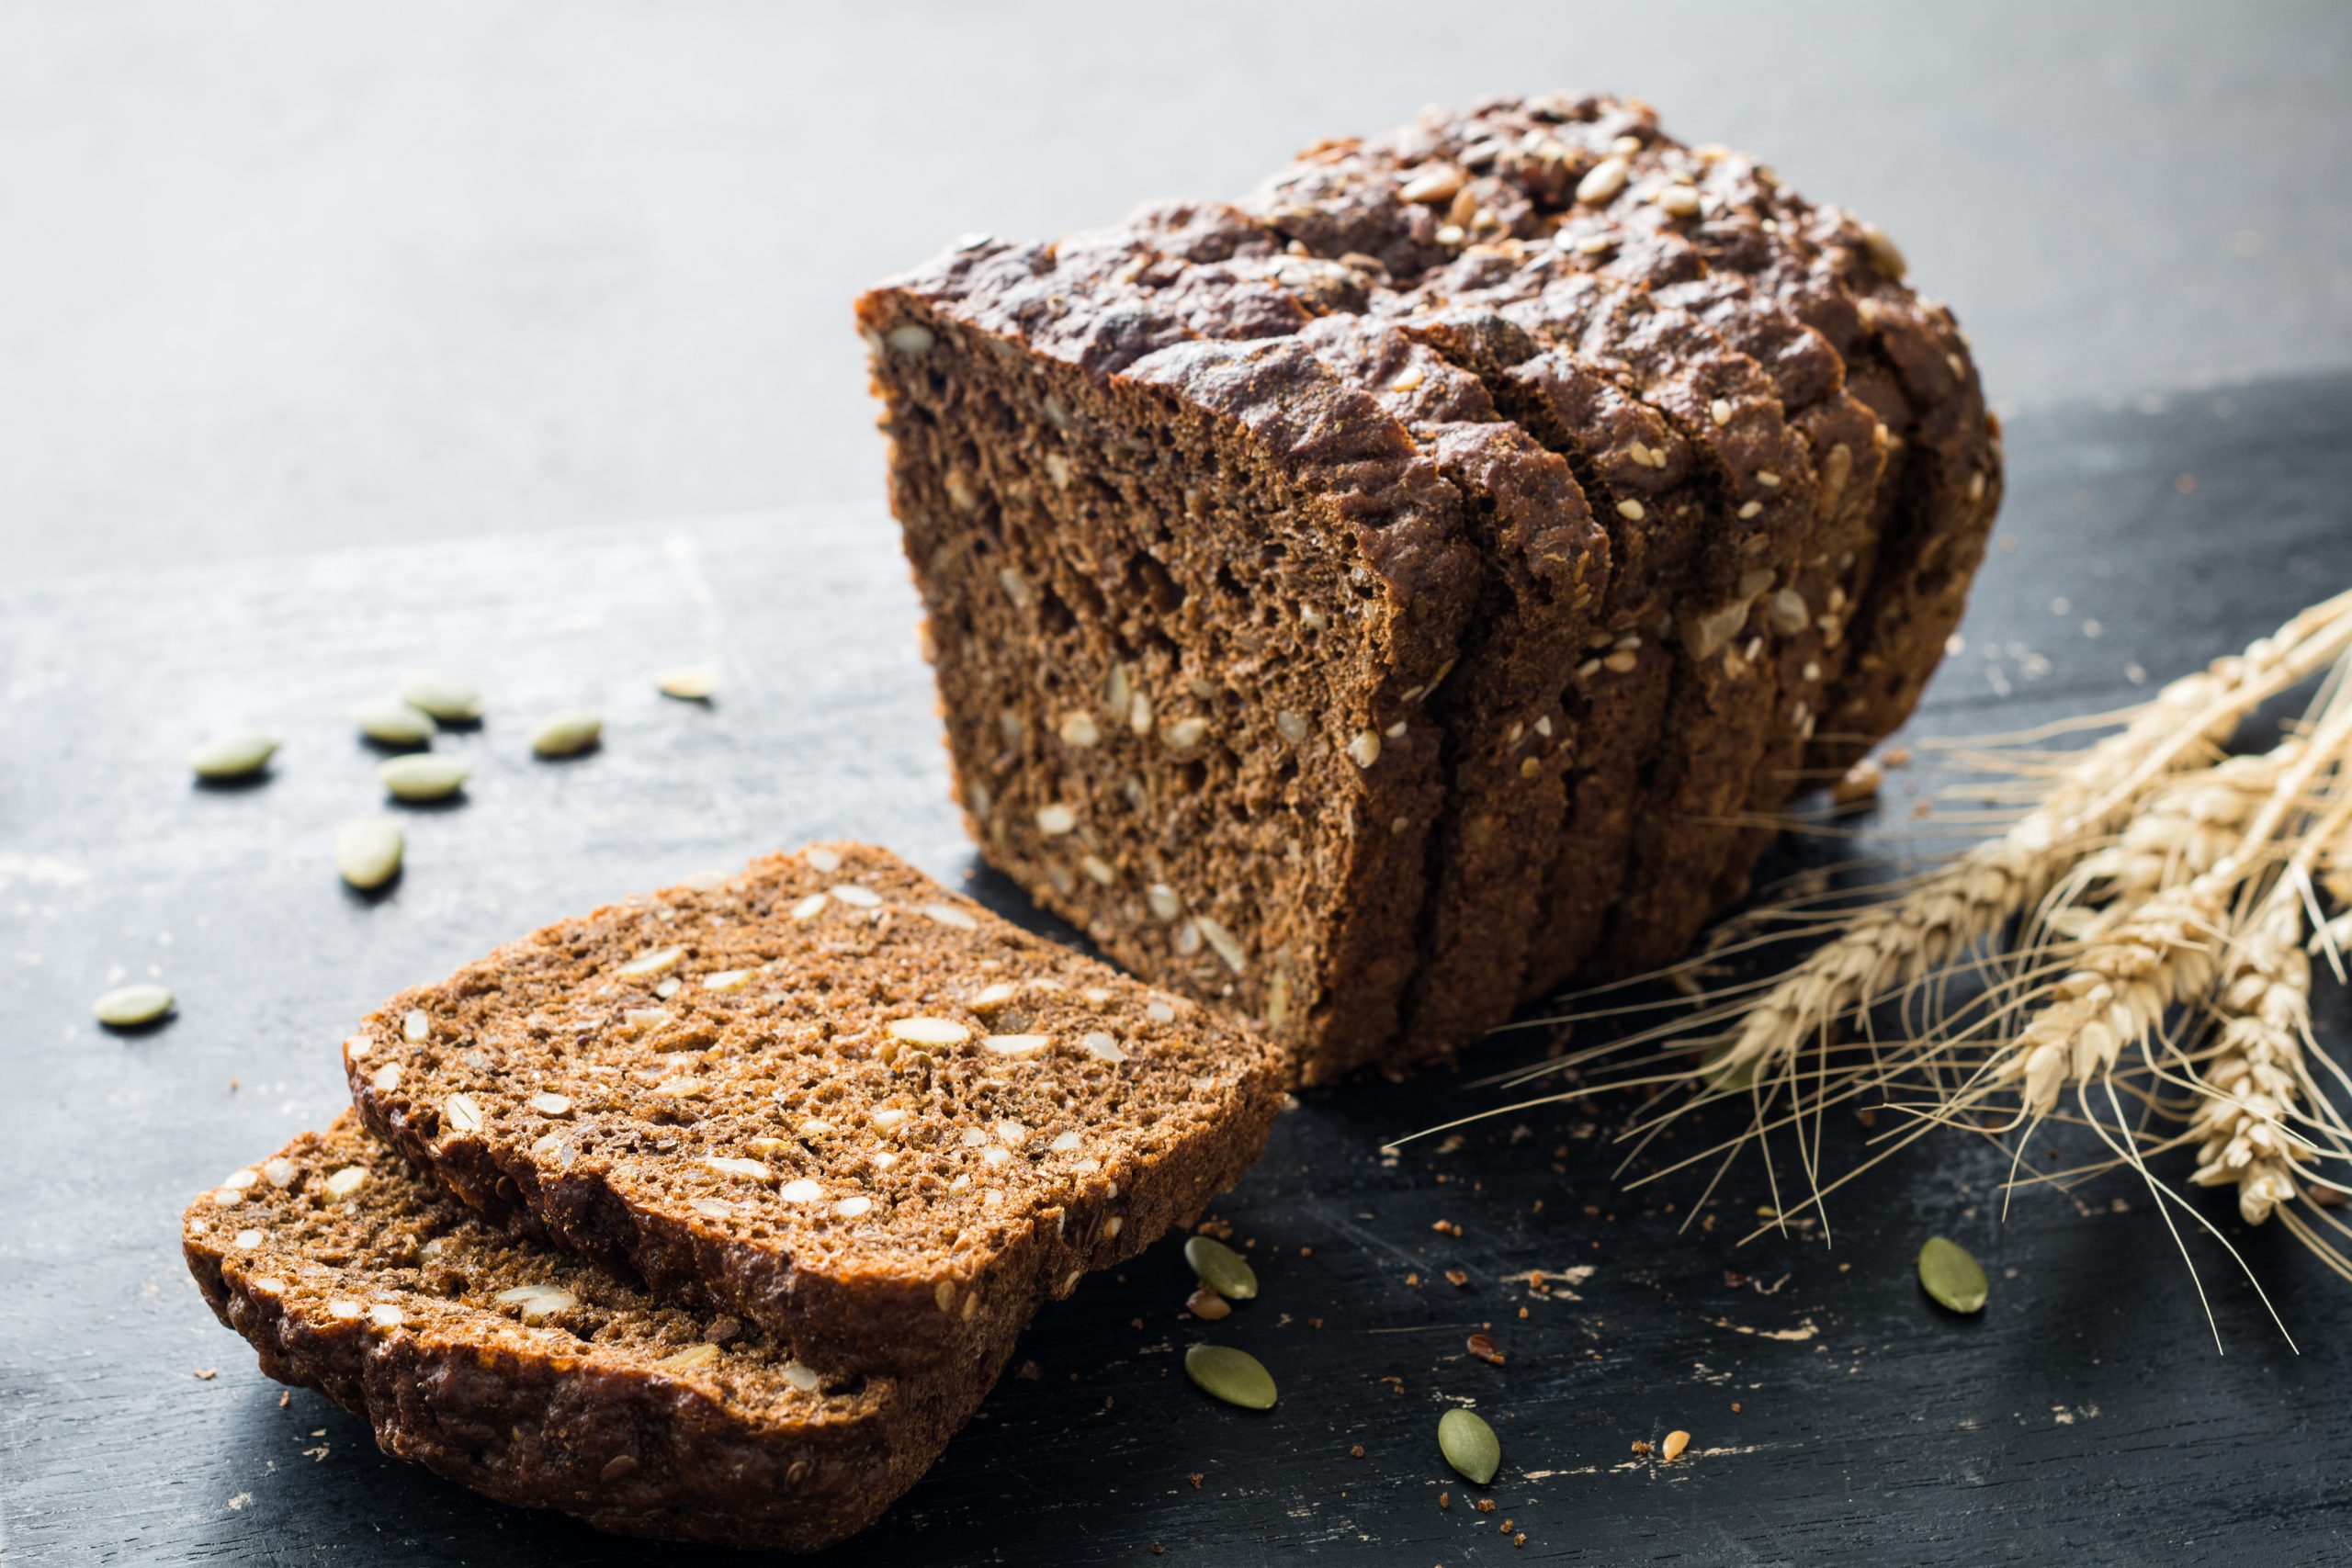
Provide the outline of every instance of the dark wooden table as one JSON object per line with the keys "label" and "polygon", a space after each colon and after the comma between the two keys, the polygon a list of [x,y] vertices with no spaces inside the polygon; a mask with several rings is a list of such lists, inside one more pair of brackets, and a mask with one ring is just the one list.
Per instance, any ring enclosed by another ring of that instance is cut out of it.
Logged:
{"label": "dark wooden table", "polygon": [[[189,1195],[334,1111],[343,1093],[334,1046],[365,1007],[553,916],[815,836],[871,837],[951,877],[967,873],[892,528],[877,513],[842,510],[374,550],[163,575],[120,570],[0,592],[0,1559],[14,1563],[594,1564],[703,1561],[489,1504],[376,1452],[365,1426],[304,1391],[285,1400],[202,1305],[176,1258],[177,1212]],[[2144,1193],[2125,1182],[2025,1197],[1999,1222],[1996,1153],[1958,1139],[1925,1145],[1832,1204],[1830,1228],[1736,1247],[1766,1187],[1752,1163],[1726,1181],[1715,1231],[1680,1230],[1695,1183],[1617,1192],[1608,1131],[1625,1108],[1532,1110],[1384,1158],[1383,1139],[1498,1100],[1470,1079],[1542,1051],[1523,1035],[1495,1042],[1462,1074],[1318,1092],[1284,1118],[1264,1163],[1220,1209],[1255,1256],[1264,1293],[1215,1332],[1272,1367],[1283,1397],[1264,1416],[1211,1404],[1182,1379],[1187,1270],[1170,1244],[1043,1314],[1005,1383],[925,1481],[842,1561],[900,1562],[2337,1562],[2347,1550],[2344,1444],[2352,1435],[2352,1295],[2272,1227],[2245,1233],[2224,1199],[2202,1196],[2271,1290],[2301,1351],[2291,1350],[2214,1246],[2197,1245],[2225,1356]],[[2027,416],[2014,422],[2012,498],[1965,632],[1915,730],[1973,732],[2110,706],[2244,641],[2352,578],[2352,379],[2320,379]],[[333,828],[376,799],[347,708],[420,663],[473,673],[492,696],[487,725],[443,742],[478,767],[464,805],[408,813],[409,869],[380,900],[343,891],[329,859]],[[244,721],[274,728],[288,744],[266,785],[221,792],[190,787],[183,757],[206,734]],[[1981,1319],[1953,1319],[1922,1299],[1908,1260],[1929,1232],[1956,1236],[1987,1262],[1995,1293]],[[1465,1398],[1488,1416],[1506,1450],[1488,1513],[1437,1458],[1435,1417]],[[1935,841],[1908,809],[1938,779],[1929,755],[1891,778],[1860,851],[1893,862]],[[155,975],[180,996],[174,1021],[128,1038],[96,1029],[87,1004],[119,978]],[[605,747],[563,766],[531,762],[521,738],[537,713],[583,702],[608,714]],[[657,697],[654,671],[702,657],[724,663],[728,687],[708,710]],[[1679,1427],[1694,1437],[1671,1468],[1631,1453]],[[2341,1046],[2350,1010],[2324,987],[2321,1040]],[[1464,1337],[1489,1325],[1508,1364],[1471,1359]],[[1792,847],[1788,861],[1850,853],[1843,842]]]}

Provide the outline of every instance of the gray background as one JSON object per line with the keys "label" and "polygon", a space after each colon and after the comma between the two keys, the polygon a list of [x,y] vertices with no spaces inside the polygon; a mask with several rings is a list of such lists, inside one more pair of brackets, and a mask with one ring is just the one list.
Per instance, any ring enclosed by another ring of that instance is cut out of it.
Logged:
{"label": "gray background", "polygon": [[1763,151],[1800,189],[1872,216],[1905,246],[1920,287],[1954,301],[2006,405],[2352,364],[2352,6],[1391,5],[794,6],[781,4],[218,3],[9,0],[0,20],[0,571],[22,577],[879,496],[881,470],[847,305],[856,288],[972,228],[1036,238],[1113,219],[1147,196],[1237,194],[1311,138],[1381,130],[1430,101],[1577,85],[1649,96],[1679,134]]}

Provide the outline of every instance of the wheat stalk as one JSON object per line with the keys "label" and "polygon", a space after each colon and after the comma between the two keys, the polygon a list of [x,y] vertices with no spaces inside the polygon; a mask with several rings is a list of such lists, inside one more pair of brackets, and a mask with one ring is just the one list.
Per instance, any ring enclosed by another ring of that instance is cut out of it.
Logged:
{"label": "wheat stalk", "polygon": [[2168,773],[2192,765],[2231,738],[2246,712],[2333,661],[2352,641],[2352,593],[2306,610],[2271,637],[2169,684],[2118,733],[2096,744],[2056,777],[2043,799],[2000,836],[1970,848],[1892,902],[1854,912],[1842,930],[1750,1005],[1712,1066],[1717,1078],[1770,1077],[1776,1064],[1940,965],[2040,900],[2090,845],[2132,815],[2136,803]]}

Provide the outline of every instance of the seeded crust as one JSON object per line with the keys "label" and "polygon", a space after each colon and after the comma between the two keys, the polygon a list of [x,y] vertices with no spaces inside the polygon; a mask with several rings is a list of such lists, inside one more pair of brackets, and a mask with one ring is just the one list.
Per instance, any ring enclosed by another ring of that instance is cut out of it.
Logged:
{"label": "seeded crust", "polygon": [[758,861],[737,877],[664,892],[549,927],[384,1006],[344,1046],[356,1106],[369,1126],[493,1222],[640,1276],[657,1292],[739,1313],[827,1373],[905,1372],[984,1358],[1047,1296],[1068,1295],[1083,1271],[1121,1262],[1236,1181],[1263,1146],[1284,1077],[1279,1053],[1262,1035],[1014,929],[872,847],[833,844]]}
{"label": "seeded crust", "polygon": [[[1770,374],[1793,430],[1819,460],[1819,503],[1803,562],[1770,592],[1768,643],[1782,721],[1769,727],[1744,806],[1759,817],[1849,758],[1833,728],[1804,756],[1805,739],[1824,725],[1862,724],[1856,750],[1906,715],[1958,611],[1998,491],[1997,455],[1949,313],[1922,307],[1878,267],[1901,265],[1883,239],[1838,213],[1825,219],[1719,148],[1689,152],[1661,135],[1645,106],[1562,98],[1494,101],[1462,116],[1441,110],[1370,143],[1326,142],[1269,183],[1253,203],[1309,246],[1344,247],[1382,258],[1408,309],[1432,276],[1514,261],[1532,245],[1577,267],[1645,284],[1653,299],[1701,318]],[[1960,430],[1962,479],[1943,485],[1945,520],[1916,518],[1935,491],[1886,470],[1902,447],[1879,423],[1880,412],[1906,433]],[[1705,906],[1736,897],[1770,827],[1744,829]],[[1617,944],[1618,967],[1641,967],[1680,946],[1670,919],[1646,943]],[[1923,423],[1913,412],[1916,391],[1958,381],[1962,395]],[[1743,210],[1729,212],[1708,175],[1746,171]],[[1857,274],[1874,274],[1870,303],[1839,312],[1840,297]],[[1844,248],[1781,238],[1802,220]],[[1827,270],[1789,259],[1790,250],[1835,260]],[[1892,566],[1878,574],[1880,535],[1893,538]],[[1845,680],[1847,656],[1860,644],[1855,678]],[[1873,606],[1857,604],[1874,581]],[[1530,995],[1547,977],[1530,971]]]}
{"label": "seeded crust", "polygon": [[1481,572],[1457,494],[1395,418],[1294,339],[1311,313],[1282,286],[1235,275],[1210,280],[1152,238],[1124,229],[1027,249],[978,242],[858,301],[890,438],[893,503],[926,605],[960,800],[984,855],[1132,970],[1264,1021],[1309,1082],[1336,1077],[1370,1059],[1389,1036],[1416,957],[1428,841],[1444,806],[1442,731],[1421,703],[1455,659]]}
{"label": "seeded crust", "polygon": [[317,1390],[371,1423],[381,1449],[504,1503],[570,1513],[608,1531],[767,1549],[816,1551],[870,1524],[922,1473],[993,1382],[1013,1343],[1007,1332],[973,1359],[942,1363],[910,1378],[826,1379],[741,1318],[660,1297],[562,1251],[503,1235],[375,1140],[347,1112],[324,1134],[306,1134],[194,1202],[183,1220],[183,1255],[220,1321],[253,1343],[268,1376]]}
{"label": "seeded crust", "polygon": [[[1751,859],[1762,841],[1738,825],[1782,722],[1775,705],[1781,678],[1818,670],[1817,658],[1782,656],[1770,607],[1778,594],[1793,592],[1826,526],[1809,449],[1785,421],[1775,387],[1760,367],[1690,313],[1658,306],[1647,291],[1578,272],[1549,246],[1531,250],[1506,240],[1435,265],[1375,296],[1374,308],[1408,323],[1418,312],[1491,306],[1538,340],[1561,345],[1661,412],[1687,441],[1708,500],[1677,506],[1698,537],[1662,541],[1657,556],[1688,574],[1661,584],[1660,600],[1673,608],[1681,642],[1665,708],[1643,701],[1623,711],[1655,720],[1627,739],[1649,760],[1635,776],[1619,755],[1595,759],[1598,777],[1641,783],[1633,861],[1619,879],[1604,868],[1624,863],[1606,844],[1599,876],[1580,826],[1568,828],[1575,858],[1555,881],[1563,903],[1554,921],[1578,944],[1544,966],[1543,983],[1583,962],[1594,917],[1582,906],[1622,889],[1608,960],[1617,969],[1645,969],[1679,952],[1715,907],[1691,888],[1713,889],[1743,851]],[[1340,143],[1317,154],[1317,170],[1302,178],[1278,176],[1260,204],[1276,224],[1293,224],[1317,242],[1380,256],[1390,273],[1429,259],[1408,207],[1467,195],[1463,171],[1446,164],[1409,173],[1378,152]],[[1810,718],[1802,694],[1790,702],[1791,724]],[[1596,802],[1600,819],[1628,820],[1627,813]]]}
{"label": "seeded crust", "polygon": [[[1772,726],[1745,809],[1763,819],[1818,779],[1804,769],[1805,743],[1842,677],[1850,648],[1843,626],[1871,575],[1879,533],[1894,508],[1895,486],[1885,479],[1891,438],[1876,412],[1847,390],[1845,362],[1828,341],[1734,272],[1713,270],[1682,230],[1699,220],[1691,191],[1675,188],[1680,174],[1637,182],[1634,195],[1647,226],[1625,228],[1612,208],[1579,204],[1575,194],[1592,161],[1572,162],[1548,126],[1527,116],[1504,122],[1440,110],[1351,154],[1351,161],[1382,160],[1427,189],[1460,182],[1448,214],[1481,231],[1500,227],[1495,247],[1548,243],[1567,265],[1643,285],[1660,304],[1690,312],[1769,375],[1788,420],[1815,459],[1818,481],[1816,522],[1798,570],[1773,592],[1769,606],[1781,723]],[[1769,825],[1746,829],[1713,902],[1736,897],[1748,865],[1772,835]]]}
{"label": "seeded crust", "polygon": [[[1659,131],[1654,109],[1637,101],[1563,95],[1544,99],[1488,101],[1441,130],[1435,116],[1423,140],[1515,164],[1517,188],[1532,194],[1511,220],[1520,237],[1550,239],[1604,221],[1619,232],[1684,238],[1717,275],[1744,278],[1756,298],[1818,332],[1845,363],[1851,389],[1887,425],[1894,442],[1878,552],[1866,583],[1847,585],[1859,608],[1837,621],[1861,628],[1848,674],[1832,694],[1809,765],[1831,774],[1907,716],[1959,615],[2000,497],[2002,475],[1997,423],[1988,414],[1963,335],[1945,307],[1920,300],[1903,286],[1904,259],[1879,231],[1835,208],[1815,206],[1787,189],[1763,164],[1720,147],[1689,149]],[[1608,195],[1578,199],[1585,179],[1611,157],[1622,161],[1624,176]],[[1702,198],[1699,211],[1678,215],[1658,204],[1661,190],[1684,180]]]}

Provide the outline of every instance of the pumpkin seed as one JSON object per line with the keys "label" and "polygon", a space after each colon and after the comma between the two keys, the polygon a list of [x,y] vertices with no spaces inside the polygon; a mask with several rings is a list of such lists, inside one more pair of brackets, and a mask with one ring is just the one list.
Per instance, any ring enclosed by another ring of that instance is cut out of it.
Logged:
{"label": "pumpkin seed", "polygon": [[714,695],[720,686],[720,673],[714,666],[689,666],[669,671],[660,677],[659,689],[665,695],[684,701],[704,701]]}
{"label": "pumpkin seed", "polygon": [[597,744],[601,736],[602,717],[591,709],[564,710],[543,720],[532,730],[530,740],[533,751],[539,757],[552,759],[571,757],[584,752]]}
{"label": "pumpkin seed", "polygon": [[444,798],[462,789],[470,775],[470,768],[458,759],[429,753],[418,753],[389,760],[378,768],[378,777],[390,795],[407,801],[427,801]]}
{"label": "pumpkin seed", "polygon": [[1917,1265],[1920,1283],[1931,1298],[1949,1310],[1962,1314],[1973,1314],[1983,1309],[1988,1297],[1988,1281],[1981,1266],[1965,1249],[1940,1236],[1931,1236],[1919,1251]]}
{"label": "pumpkin seed", "polygon": [[175,1000],[168,988],[153,983],[134,983],[107,991],[95,1001],[93,1010],[99,1022],[111,1028],[132,1028],[152,1022],[172,1010]]}
{"label": "pumpkin seed", "polygon": [[354,722],[366,738],[388,746],[422,746],[430,744],[438,729],[432,715],[397,697],[384,697],[363,703],[353,710]]}
{"label": "pumpkin seed", "polygon": [[199,747],[190,757],[191,769],[200,779],[227,780],[247,777],[261,771],[269,762],[279,744],[275,738],[257,733],[239,733],[214,739]]}
{"label": "pumpkin seed", "polygon": [[1451,1467],[1471,1482],[1482,1485],[1489,1483],[1500,1466],[1499,1440],[1489,1425],[1469,1409],[1456,1408],[1444,1413],[1438,1425],[1438,1440],[1442,1454]]}
{"label": "pumpkin seed", "polygon": [[1186,1350],[1184,1364],[1188,1377],[1204,1391],[1227,1403],[1249,1409],[1267,1409],[1276,1402],[1276,1388],[1269,1372],[1256,1359],[1238,1349],[1216,1345],[1194,1344]]}
{"label": "pumpkin seed", "polygon": [[335,841],[335,863],[345,881],[360,891],[372,891],[388,884],[400,870],[405,838],[398,823],[387,818],[377,817],[352,821],[338,830]]}
{"label": "pumpkin seed", "polygon": [[1250,1265],[1238,1253],[1210,1237],[1196,1235],[1186,1241],[1182,1253],[1199,1280],[1221,1296],[1230,1300],[1251,1300],[1258,1294],[1258,1283]]}
{"label": "pumpkin seed", "polygon": [[398,693],[402,700],[436,719],[447,722],[469,722],[480,718],[485,704],[478,687],[459,679],[437,673],[414,673],[402,678]]}

